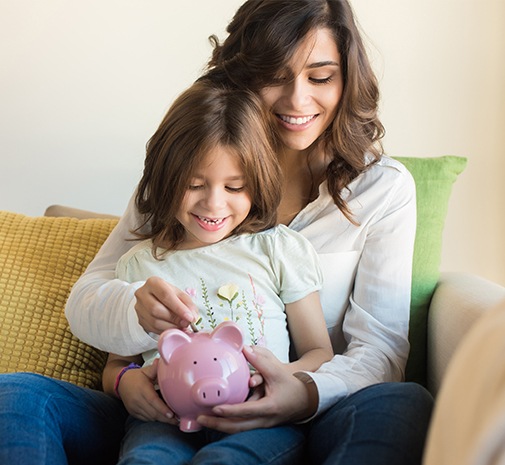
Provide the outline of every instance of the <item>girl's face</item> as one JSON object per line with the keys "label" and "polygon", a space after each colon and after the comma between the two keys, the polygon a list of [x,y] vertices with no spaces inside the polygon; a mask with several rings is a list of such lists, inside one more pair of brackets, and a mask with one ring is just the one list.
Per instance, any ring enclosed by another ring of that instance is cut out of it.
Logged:
{"label": "girl's face", "polygon": [[263,89],[260,93],[262,99],[275,115],[280,136],[282,141],[286,148],[297,151],[305,150],[320,136],[335,118],[337,107],[343,91],[343,80],[340,65],[340,55],[335,41],[330,30],[322,28],[307,36],[296,52],[284,73],[278,76],[278,84]]}
{"label": "girl's face", "polygon": [[208,153],[192,178],[185,195],[177,216],[178,221],[182,224],[185,230],[185,237],[179,248],[190,249],[216,243],[229,236],[235,228],[245,220],[251,208],[251,199],[245,184],[245,177],[236,156],[231,149],[225,146],[218,145]]}

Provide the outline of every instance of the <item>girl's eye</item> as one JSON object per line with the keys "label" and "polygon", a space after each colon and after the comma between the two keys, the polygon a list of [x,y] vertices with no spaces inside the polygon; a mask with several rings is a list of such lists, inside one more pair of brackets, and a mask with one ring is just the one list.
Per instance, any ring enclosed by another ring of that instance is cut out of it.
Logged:
{"label": "girl's eye", "polygon": [[243,191],[245,187],[244,186],[238,187],[233,187],[227,186],[226,189],[231,192],[234,193],[242,192]]}
{"label": "girl's eye", "polygon": [[309,78],[310,81],[315,84],[326,84],[332,81],[333,80],[333,76],[329,76],[325,78]]}
{"label": "girl's eye", "polygon": [[193,185],[189,185],[188,189],[191,190],[198,190],[203,188],[205,186],[201,185],[191,184]]}

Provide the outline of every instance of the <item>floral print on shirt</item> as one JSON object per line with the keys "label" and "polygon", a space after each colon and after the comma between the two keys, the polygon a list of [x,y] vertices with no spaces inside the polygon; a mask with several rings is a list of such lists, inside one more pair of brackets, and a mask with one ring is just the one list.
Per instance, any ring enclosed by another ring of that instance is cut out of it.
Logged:
{"label": "floral print on shirt", "polygon": [[[232,321],[240,324],[243,330],[247,330],[251,345],[265,345],[265,323],[263,307],[265,303],[264,297],[256,293],[253,277],[249,275],[252,297],[247,298],[246,290],[239,288],[235,283],[227,283],[220,286],[215,293],[211,292],[207,284],[203,278],[200,278],[200,292],[194,288],[186,288],[185,292],[191,297],[198,306],[202,317],[198,323],[199,330],[209,329],[212,330],[222,321]],[[245,319],[245,328],[243,321]]]}

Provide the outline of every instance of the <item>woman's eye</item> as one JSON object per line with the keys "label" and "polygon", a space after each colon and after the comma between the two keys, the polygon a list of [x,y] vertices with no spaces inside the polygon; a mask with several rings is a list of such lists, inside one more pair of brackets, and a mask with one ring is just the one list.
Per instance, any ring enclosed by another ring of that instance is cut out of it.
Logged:
{"label": "woman's eye", "polygon": [[310,81],[315,84],[326,84],[332,81],[333,77],[331,76],[327,76],[329,77],[321,78],[309,78]]}

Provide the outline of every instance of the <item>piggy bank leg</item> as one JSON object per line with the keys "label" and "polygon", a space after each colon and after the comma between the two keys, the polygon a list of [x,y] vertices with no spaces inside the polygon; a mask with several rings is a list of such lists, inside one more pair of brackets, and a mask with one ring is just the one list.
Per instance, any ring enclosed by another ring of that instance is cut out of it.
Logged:
{"label": "piggy bank leg", "polygon": [[186,417],[181,417],[179,427],[181,431],[186,432],[194,432],[198,431],[202,429],[201,425],[195,420],[197,419]]}

